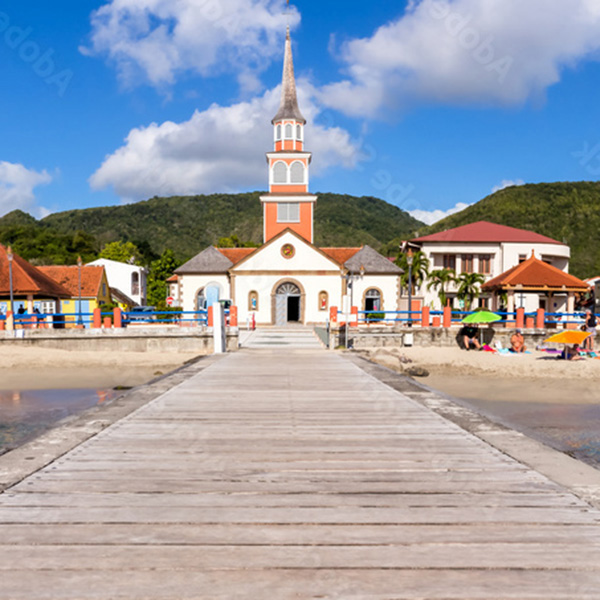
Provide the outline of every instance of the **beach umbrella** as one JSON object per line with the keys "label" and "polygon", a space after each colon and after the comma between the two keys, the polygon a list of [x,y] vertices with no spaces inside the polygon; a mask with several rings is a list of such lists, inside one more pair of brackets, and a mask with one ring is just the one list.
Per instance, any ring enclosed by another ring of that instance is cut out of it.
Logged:
{"label": "beach umbrella", "polygon": [[585,339],[591,335],[591,333],[578,330],[565,330],[553,335],[549,338],[543,341],[546,343],[556,343],[572,345],[573,344],[581,344]]}
{"label": "beach umbrella", "polygon": [[495,322],[501,320],[502,318],[501,316],[495,313],[491,312],[487,310],[480,310],[472,313],[463,318],[461,322],[465,324],[485,324]]}

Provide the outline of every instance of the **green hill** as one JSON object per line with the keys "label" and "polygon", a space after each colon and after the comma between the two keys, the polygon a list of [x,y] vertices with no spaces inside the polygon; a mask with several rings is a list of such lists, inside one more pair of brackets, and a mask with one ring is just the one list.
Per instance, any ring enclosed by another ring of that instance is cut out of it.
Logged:
{"label": "green hill", "polygon": [[[133,204],[68,211],[53,214],[39,221],[20,211],[14,211],[0,219],[0,242],[13,244],[17,252],[27,259],[40,263],[74,263],[79,252],[86,261],[106,243],[119,240],[135,242],[148,259],[159,255],[167,248],[172,249],[179,260],[186,260],[223,237],[235,235],[241,240],[261,243],[263,232],[260,192],[241,194],[215,194],[208,196],[197,196],[154,198]],[[423,224],[398,208],[377,198],[321,193],[315,208],[315,244],[323,246],[339,246],[368,244],[378,249],[396,240],[408,237]]]}
{"label": "green hill", "polygon": [[600,183],[594,182],[554,183],[531,184],[506,188],[491,195],[462,211],[441,220],[420,233],[424,235],[441,231],[482,220],[523,229],[531,230],[568,244],[571,248],[570,272],[581,278],[585,278],[600,275]]}

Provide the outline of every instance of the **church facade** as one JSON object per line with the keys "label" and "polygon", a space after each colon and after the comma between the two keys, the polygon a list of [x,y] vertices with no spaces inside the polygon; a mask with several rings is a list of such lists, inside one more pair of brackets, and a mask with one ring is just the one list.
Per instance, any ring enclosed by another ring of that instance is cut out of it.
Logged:
{"label": "church facade", "polygon": [[170,286],[183,310],[190,311],[205,308],[220,300],[229,300],[237,307],[240,322],[253,320],[259,325],[283,325],[294,322],[305,324],[327,322],[332,306],[348,312],[351,305],[366,311],[399,311],[401,290],[400,277],[403,271],[392,262],[368,246],[348,248],[319,248],[314,245],[314,207],[318,197],[309,193],[309,172],[312,155],[305,148],[305,120],[298,105],[289,28],[285,45],[281,103],[273,122],[274,150],[267,153],[270,192],[262,196],[264,244],[259,248],[207,248],[176,270],[176,281]]}

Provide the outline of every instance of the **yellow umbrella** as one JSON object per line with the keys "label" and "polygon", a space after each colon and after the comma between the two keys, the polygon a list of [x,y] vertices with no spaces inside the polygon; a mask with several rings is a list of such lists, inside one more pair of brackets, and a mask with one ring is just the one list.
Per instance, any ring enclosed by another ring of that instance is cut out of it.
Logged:
{"label": "yellow umbrella", "polygon": [[592,333],[578,330],[565,330],[561,332],[553,335],[549,338],[543,341],[546,343],[579,344],[581,344]]}

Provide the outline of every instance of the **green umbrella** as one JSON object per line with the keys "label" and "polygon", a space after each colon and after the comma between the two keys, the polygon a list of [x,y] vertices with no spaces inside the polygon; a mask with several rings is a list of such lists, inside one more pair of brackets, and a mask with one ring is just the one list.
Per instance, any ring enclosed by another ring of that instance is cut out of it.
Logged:
{"label": "green umbrella", "polygon": [[495,313],[491,312],[487,310],[480,310],[472,313],[465,317],[461,322],[467,324],[482,324],[495,322],[501,320],[502,318],[501,316]]}

